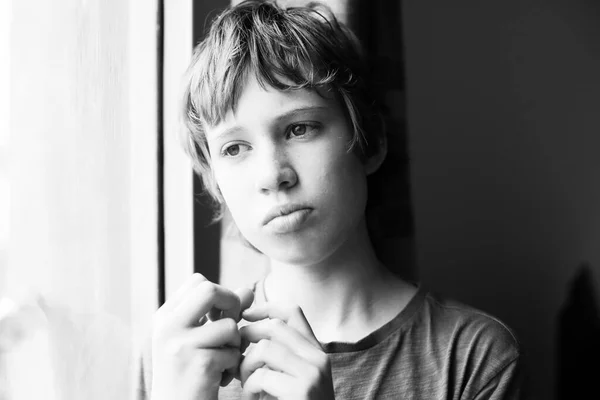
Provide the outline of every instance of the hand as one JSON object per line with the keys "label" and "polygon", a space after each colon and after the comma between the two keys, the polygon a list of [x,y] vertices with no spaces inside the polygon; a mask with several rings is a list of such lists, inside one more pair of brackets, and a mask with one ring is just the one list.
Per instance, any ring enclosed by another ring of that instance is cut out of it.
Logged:
{"label": "hand", "polygon": [[240,345],[242,340],[236,323],[240,320],[240,312],[252,303],[253,295],[249,289],[238,294],[211,282],[199,274],[194,274],[169,300],[155,313],[153,325],[152,350],[153,371],[152,400],[173,399],[183,400],[192,399],[217,399],[219,386],[228,384],[233,374],[223,374],[227,371],[236,371],[241,357]]}
{"label": "hand", "polygon": [[269,303],[248,309],[242,313],[244,319],[254,323],[241,328],[240,332],[243,340],[252,343],[240,365],[240,378],[243,388],[243,399],[258,399],[262,393],[281,399],[333,400],[334,396],[330,362],[315,336],[300,307],[284,307]]}

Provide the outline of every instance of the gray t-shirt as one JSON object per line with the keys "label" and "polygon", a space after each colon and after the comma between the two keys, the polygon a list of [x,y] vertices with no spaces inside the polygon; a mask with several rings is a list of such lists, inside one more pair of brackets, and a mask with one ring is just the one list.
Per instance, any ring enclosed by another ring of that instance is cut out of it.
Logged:
{"label": "gray t-shirt", "polygon": [[[389,322],[356,343],[322,343],[323,348],[330,358],[336,399],[354,399],[358,400],[377,399],[436,399],[473,400],[522,399],[522,357],[519,344],[513,332],[502,322],[490,315],[468,306],[433,295],[421,287],[409,303]],[[235,380],[219,392],[219,400],[237,400],[241,398],[240,382]],[[257,286],[255,303],[264,301],[261,284]],[[145,369],[145,380],[150,379],[149,370]]]}

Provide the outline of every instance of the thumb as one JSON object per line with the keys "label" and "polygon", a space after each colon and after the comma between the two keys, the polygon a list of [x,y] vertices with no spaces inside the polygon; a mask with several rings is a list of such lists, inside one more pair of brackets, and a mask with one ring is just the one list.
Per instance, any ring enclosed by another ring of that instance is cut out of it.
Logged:
{"label": "thumb", "polygon": [[[235,291],[235,293],[239,296],[241,305],[240,309],[241,307],[240,313],[249,308],[252,304],[254,300],[254,295],[253,291],[248,288],[242,288]],[[241,319],[241,314],[239,319],[237,320]]]}
{"label": "thumb", "polygon": [[251,306],[254,299],[254,294],[250,289],[246,288],[240,288],[234,292],[240,300],[240,305],[238,309],[238,307],[232,308],[228,310],[223,310],[219,318],[215,319],[226,318],[231,318],[238,322],[241,320],[241,313],[246,309]]}

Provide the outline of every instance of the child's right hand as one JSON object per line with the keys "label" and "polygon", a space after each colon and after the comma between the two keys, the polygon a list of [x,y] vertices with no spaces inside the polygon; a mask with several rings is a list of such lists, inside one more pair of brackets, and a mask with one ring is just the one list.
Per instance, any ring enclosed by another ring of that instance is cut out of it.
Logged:
{"label": "child's right hand", "polygon": [[252,303],[252,292],[248,290],[239,295],[223,287],[209,281],[200,274],[194,274],[155,314],[153,323],[152,352],[153,373],[152,392],[152,400],[173,399],[183,400],[192,399],[217,399],[224,372],[238,368],[241,355],[240,351],[241,339],[237,325],[241,312]]}

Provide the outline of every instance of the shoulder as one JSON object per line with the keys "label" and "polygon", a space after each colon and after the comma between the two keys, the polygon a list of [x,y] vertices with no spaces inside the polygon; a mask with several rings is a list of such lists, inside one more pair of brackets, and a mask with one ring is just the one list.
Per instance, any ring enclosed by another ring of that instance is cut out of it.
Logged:
{"label": "shoulder", "polygon": [[512,382],[520,379],[523,357],[521,345],[515,332],[503,321],[487,312],[451,299],[428,292],[423,294],[423,300],[420,312],[416,316],[415,326],[420,326],[417,330],[427,338],[425,346],[437,354],[438,361],[445,365],[457,374],[454,378],[462,381],[468,391],[475,393],[488,385],[506,381]]}
{"label": "shoulder", "polygon": [[508,351],[507,357],[516,357],[522,350],[516,334],[505,322],[489,313],[449,298],[443,297],[428,291],[424,296],[423,312],[431,317],[432,329],[440,334],[441,338],[454,341],[461,345],[467,346],[475,350],[489,346],[496,348],[504,353]]}

